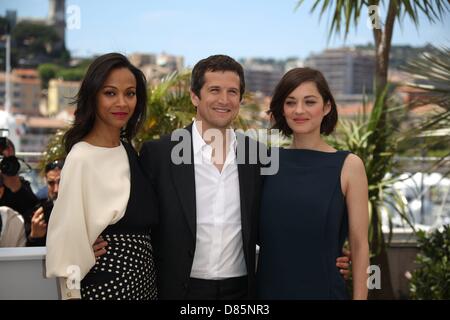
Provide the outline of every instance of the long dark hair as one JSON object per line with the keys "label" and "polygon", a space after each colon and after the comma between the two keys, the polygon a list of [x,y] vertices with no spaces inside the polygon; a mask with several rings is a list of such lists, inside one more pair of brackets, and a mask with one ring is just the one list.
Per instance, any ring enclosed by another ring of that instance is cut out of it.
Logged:
{"label": "long dark hair", "polygon": [[81,141],[92,129],[95,123],[97,104],[97,95],[111,71],[120,68],[127,68],[134,76],[136,80],[136,91],[137,103],[133,114],[122,131],[121,138],[129,142],[136,134],[145,119],[147,96],[146,80],[144,75],[139,69],[132,65],[124,55],[117,53],[108,53],[95,59],[89,67],[86,73],[74,102],[76,104],[75,117],[73,125],[64,135],[63,140],[66,152],[69,153],[73,145]]}

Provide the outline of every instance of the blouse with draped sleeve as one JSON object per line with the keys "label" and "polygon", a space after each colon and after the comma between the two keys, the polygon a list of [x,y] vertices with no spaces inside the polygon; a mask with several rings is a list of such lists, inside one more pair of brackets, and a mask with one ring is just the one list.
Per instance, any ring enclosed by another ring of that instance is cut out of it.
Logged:
{"label": "blouse with draped sleeve", "polygon": [[118,147],[108,148],[95,146],[83,141],[74,145],[68,155],[61,173],[61,179],[58,197],[55,203],[48,223],[46,269],[47,277],[58,277],[67,278],[73,270],[73,266],[77,267],[80,273],[80,281],[96,263],[92,246],[97,238],[107,226],[115,223],[123,217],[126,209],[130,194],[130,168],[126,151],[122,143]]}

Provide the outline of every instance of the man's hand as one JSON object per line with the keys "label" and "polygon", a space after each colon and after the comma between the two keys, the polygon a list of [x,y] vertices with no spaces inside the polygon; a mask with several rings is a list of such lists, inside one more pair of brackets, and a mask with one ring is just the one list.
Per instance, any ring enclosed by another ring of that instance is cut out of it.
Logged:
{"label": "man's hand", "polygon": [[19,176],[18,175],[14,176],[9,176],[2,174],[3,176],[3,182],[4,186],[5,186],[13,192],[16,192],[21,188],[22,184]]}
{"label": "man's hand", "polygon": [[30,237],[33,238],[41,238],[45,236],[47,231],[47,225],[44,219],[44,212],[42,207],[39,208],[39,209],[35,211],[32,217],[31,222],[31,230]]}
{"label": "man's hand", "polygon": [[104,241],[101,236],[97,238],[93,246],[94,254],[97,259],[101,256],[107,253],[106,248],[108,244],[108,242]]}
{"label": "man's hand", "polygon": [[350,268],[351,266],[351,252],[347,250],[344,249],[343,252],[344,256],[338,257],[336,260],[336,266],[341,270],[339,270],[345,280],[348,280],[350,276],[351,272]]}

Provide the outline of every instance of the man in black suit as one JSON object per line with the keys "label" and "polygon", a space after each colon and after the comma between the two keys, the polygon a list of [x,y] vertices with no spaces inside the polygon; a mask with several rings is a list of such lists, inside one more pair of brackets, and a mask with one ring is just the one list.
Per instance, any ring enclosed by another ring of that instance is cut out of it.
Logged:
{"label": "man in black suit", "polygon": [[229,56],[215,55],[199,61],[192,70],[191,99],[197,111],[195,121],[187,127],[155,141],[146,142],[142,147],[140,157],[142,167],[154,185],[158,195],[160,214],[158,228],[152,233],[159,280],[159,298],[164,299],[242,299],[253,297],[255,278],[255,253],[260,191],[260,167],[250,151],[255,155],[258,146],[256,142],[231,130],[231,124],[238,114],[245,87],[243,67]]}

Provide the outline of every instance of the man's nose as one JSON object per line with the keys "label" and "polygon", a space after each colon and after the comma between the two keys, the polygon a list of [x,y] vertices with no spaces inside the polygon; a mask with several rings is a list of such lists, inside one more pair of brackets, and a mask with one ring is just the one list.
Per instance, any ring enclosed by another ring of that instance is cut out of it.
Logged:
{"label": "man's nose", "polygon": [[219,98],[219,102],[225,104],[228,102],[228,97],[227,92],[222,92],[221,94],[220,92]]}

